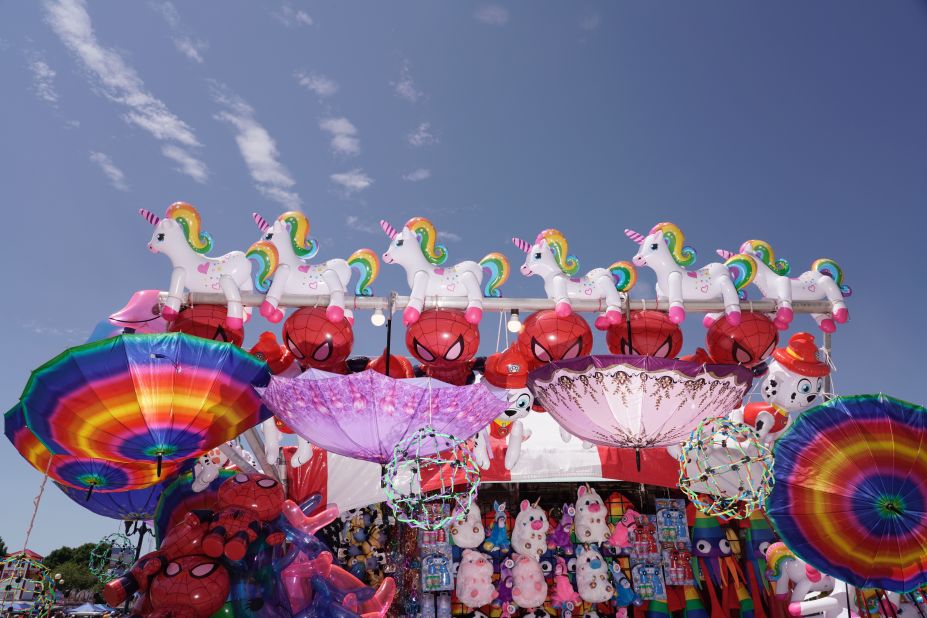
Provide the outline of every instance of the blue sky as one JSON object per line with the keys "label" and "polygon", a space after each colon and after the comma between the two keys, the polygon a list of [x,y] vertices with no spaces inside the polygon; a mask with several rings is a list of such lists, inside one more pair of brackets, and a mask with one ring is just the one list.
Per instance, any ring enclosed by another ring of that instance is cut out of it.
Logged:
{"label": "blue sky", "polygon": [[[736,1],[506,3],[438,2],[357,3],[135,2],[61,0],[0,3],[0,166],[4,198],[7,290],[0,311],[5,371],[0,374],[0,399],[12,406],[32,369],[68,346],[82,342],[97,321],[124,303],[135,289],[167,286],[169,262],[145,251],[151,228],[134,213],[140,207],[159,212],[181,198],[198,206],[220,252],[245,248],[258,237],[249,215],[256,209],[269,219],[291,206],[305,210],[321,243],[320,258],[344,257],[360,246],[383,252],[388,242],[375,224],[383,217],[398,226],[413,215],[430,216],[447,241],[451,260],[477,259],[492,250],[504,250],[517,267],[521,258],[507,240],[557,226],[587,269],[630,258],[636,249],[621,233],[626,226],[644,231],[661,219],[678,223],[705,263],[718,246],[733,249],[750,237],[767,240],[798,269],[825,255],[840,262],[855,293],[850,300],[851,321],[835,335],[836,387],[840,393],[879,391],[923,403],[926,399],[915,369],[925,338],[921,330],[927,183],[927,5],[913,0],[757,3]],[[93,540],[115,530],[118,523],[89,515],[49,486],[30,543],[36,551]],[[40,478],[4,440],[0,449],[4,499],[0,533],[13,548],[21,544]],[[356,353],[377,354],[384,336],[363,317],[358,321]],[[542,296],[540,279],[527,280],[516,271],[504,290],[508,296]],[[374,291],[406,290],[402,269],[385,264]],[[495,349],[496,317],[488,316],[483,329],[485,352]],[[704,333],[693,319],[686,329],[686,350],[700,343]],[[642,273],[638,296],[653,283],[650,273]],[[267,325],[259,319],[249,327],[252,338]],[[811,328],[810,318],[799,317],[795,326]]]}

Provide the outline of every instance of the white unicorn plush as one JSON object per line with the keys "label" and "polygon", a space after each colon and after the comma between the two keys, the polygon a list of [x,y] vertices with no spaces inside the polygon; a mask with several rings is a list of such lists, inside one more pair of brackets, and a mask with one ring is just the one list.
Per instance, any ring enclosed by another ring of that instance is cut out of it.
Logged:
{"label": "white unicorn plush", "polygon": [[548,549],[546,539],[549,528],[549,522],[543,509],[539,507],[537,502],[530,504],[528,500],[523,500],[520,505],[520,511],[516,517],[511,538],[511,543],[513,551],[539,561],[541,555]]}
{"label": "white unicorn plush", "polygon": [[[345,293],[354,268],[360,273],[355,291],[356,295],[371,295],[370,285],[376,278],[379,272],[379,262],[375,253],[369,249],[358,249],[347,260],[335,259],[316,264],[306,262],[317,254],[318,243],[308,235],[310,227],[308,219],[303,213],[296,211],[282,213],[272,225],[256,212],[251,216],[263,234],[261,240],[250,247],[246,256],[256,259],[269,271],[263,278],[273,278],[269,288],[257,290],[267,293],[260,309],[260,314],[273,323],[280,322],[284,313],[278,308],[282,294],[315,295],[330,295],[329,304],[326,313],[329,320],[338,323],[346,315],[350,321],[353,317],[350,310],[345,311]],[[268,241],[276,248],[276,255],[264,250]]]}
{"label": "white unicorn plush", "polygon": [[[199,292],[223,292],[227,301],[227,327],[234,329],[242,328],[245,315],[240,292],[252,290],[265,284],[259,273],[257,281],[252,281],[252,265],[244,252],[234,251],[216,258],[203,256],[213,247],[212,237],[201,229],[201,219],[197,210],[188,203],[178,202],[169,206],[163,220],[144,208],[138,211],[155,229],[147,248],[154,253],[163,253],[171,260],[173,267],[167,301],[161,311],[162,317],[171,322],[176,319],[180,309],[184,289]],[[276,250],[268,244],[264,249],[269,252]]]}
{"label": "white unicorn plush", "polygon": [[588,544],[593,544],[605,542],[610,534],[607,522],[608,513],[604,503],[596,491],[587,485],[582,485],[578,488],[575,506],[574,532],[579,543]]}
{"label": "white unicorn plush", "polygon": [[[725,264],[711,263],[695,271],[688,271],[684,268],[695,262],[696,254],[694,249],[684,244],[685,239],[681,230],[673,223],[663,222],[653,227],[647,237],[627,228],[624,233],[641,247],[632,260],[637,267],[649,266],[657,276],[656,292],[659,301],[669,303],[668,317],[675,324],[683,323],[685,317],[684,300],[700,300],[704,301],[722,299],[727,321],[734,326],[740,324],[741,314],[738,291],[749,282],[739,279],[735,281],[731,272]],[[707,327],[714,323],[715,317],[707,315],[702,323]]]}
{"label": "white unicorn plush", "polygon": [[800,559],[781,542],[776,542],[769,545],[766,551],[767,568],[767,576],[770,582],[775,582],[775,595],[781,599],[789,598],[790,603],[795,604],[802,602],[811,591],[831,592],[835,587],[835,581],[833,577],[823,574]]}
{"label": "white unicorn plush", "polygon": [[[501,295],[499,288],[509,277],[509,262],[503,254],[495,252],[486,255],[480,262],[464,261],[450,267],[441,266],[448,259],[445,245],[436,244],[436,229],[431,221],[422,217],[415,217],[406,222],[401,231],[397,231],[387,222],[381,220],[380,225],[392,242],[389,248],[382,256],[385,263],[396,263],[405,268],[410,289],[410,301],[403,314],[403,322],[407,326],[417,321],[423,309],[426,296],[468,297],[468,304],[465,315],[467,321],[476,325],[482,318],[482,296],[497,297]],[[489,275],[488,281],[483,285],[484,273]]]}
{"label": "white unicorn plush", "polygon": [[756,274],[750,278],[765,298],[776,299],[777,307],[774,323],[779,330],[786,330],[793,318],[792,300],[805,301],[828,300],[832,307],[832,318],[826,314],[811,314],[822,331],[830,333],[836,330],[836,323],[845,323],[849,317],[844,298],[850,296],[853,290],[844,283],[843,271],[835,261],[823,258],[814,261],[810,269],[796,278],[789,278],[790,263],[783,259],[776,259],[773,249],[768,243],[760,240],[750,240],[741,245],[739,255],[721,249],[716,252],[729,263],[745,257],[751,258]]}
{"label": "white unicorn plush", "polygon": [[479,506],[474,501],[468,509],[466,509],[460,518],[452,521],[449,530],[452,540],[457,547],[468,549],[474,549],[480,546],[485,539],[485,530],[483,525]]}
{"label": "white unicorn plush", "polygon": [[633,265],[625,261],[616,262],[607,268],[593,269],[581,277],[574,277],[580,266],[576,257],[568,254],[568,244],[562,233],[555,229],[546,229],[539,233],[533,245],[519,238],[512,238],[513,244],[528,255],[521,269],[522,274],[526,276],[539,275],[544,281],[544,287],[548,298],[555,301],[555,312],[560,317],[565,317],[572,312],[571,299],[605,300],[605,314],[596,319],[595,326],[601,330],[607,329],[608,325],[619,323],[622,319],[621,308],[622,298],[636,283],[636,271]]}
{"label": "white unicorn plush", "polygon": [[[812,600],[791,602],[788,606],[788,611],[791,616],[813,616],[820,615],[824,618],[860,618],[859,614],[851,609],[855,605],[857,592],[855,587],[835,578],[833,591],[829,595]],[[893,612],[889,615],[899,615]]]}
{"label": "white unicorn plush", "polygon": [[584,544],[576,546],[576,577],[578,593],[583,600],[591,604],[603,603],[611,599],[616,594],[612,582],[609,567],[599,551],[595,548]]}

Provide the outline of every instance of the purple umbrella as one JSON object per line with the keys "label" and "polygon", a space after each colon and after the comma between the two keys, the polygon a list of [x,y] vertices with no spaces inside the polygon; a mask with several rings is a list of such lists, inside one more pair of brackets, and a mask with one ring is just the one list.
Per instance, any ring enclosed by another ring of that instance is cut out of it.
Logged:
{"label": "purple umbrella", "polygon": [[406,436],[430,425],[438,432],[452,435],[463,440],[471,437],[504,411],[506,403],[493,395],[482,385],[453,386],[430,378],[395,379],[371,370],[345,375],[310,369],[295,378],[272,377],[262,396],[266,405],[296,433],[317,446],[340,455],[385,464],[392,459],[394,446]]}
{"label": "purple umbrella", "polygon": [[740,405],[752,382],[752,372],[738,365],[710,365],[645,356],[601,355],[553,362],[534,371],[529,376],[529,387],[546,410],[570,433],[584,440],[604,446],[636,449],[676,445],[684,440],[703,418],[725,415]]}

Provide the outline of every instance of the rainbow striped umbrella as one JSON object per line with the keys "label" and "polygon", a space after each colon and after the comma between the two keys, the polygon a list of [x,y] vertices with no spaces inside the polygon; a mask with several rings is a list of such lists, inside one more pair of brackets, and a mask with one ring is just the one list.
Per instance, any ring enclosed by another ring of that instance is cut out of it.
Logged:
{"label": "rainbow striped umbrella", "polygon": [[[18,451],[34,468],[62,485],[79,490],[99,492],[119,492],[149,487],[163,481],[164,477],[158,474],[156,465],[151,462],[114,462],[96,458],[80,457],[65,455],[53,455],[32,432],[26,424],[21,405],[17,405],[5,414],[5,433]],[[166,464],[162,473],[170,475],[176,470],[176,464]],[[89,496],[84,492],[85,500],[89,500]]]}
{"label": "rainbow striped umbrella", "polygon": [[269,415],[253,387],[266,385],[269,375],[266,364],[234,345],[177,333],[126,334],[69,349],[33,372],[20,399],[27,426],[52,454],[127,462],[177,461],[199,455],[253,427]]}
{"label": "rainbow striped umbrella", "polygon": [[78,505],[100,516],[123,521],[145,521],[152,520],[160,497],[165,486],[174,477],[169,477],[167,481],[146,488],[126,491],[101,493],[95,492],[88,499],[86,491],[79,490],[57,483],[55,484],[61,491]]}
{"label": "rainbow striped umbrella", "polygon": [[774,446],[776,484],[767,502],[767,512],[784,543],[799,557],[818,570],[861,588],[874,588],[907,593],[927,583],[927,409],[880,394],[840,397],[802,413]]}

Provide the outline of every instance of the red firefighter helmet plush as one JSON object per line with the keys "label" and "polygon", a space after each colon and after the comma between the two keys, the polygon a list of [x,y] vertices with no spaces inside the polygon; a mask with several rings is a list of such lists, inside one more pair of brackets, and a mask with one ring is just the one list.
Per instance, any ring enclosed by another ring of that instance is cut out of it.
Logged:
{"label": "red firefighter helmet plush", "polygon": [[513,346],[501,352],[491,355],[486,358],[484,374],[485,380],[495,387],[507,389],[522,389],[527,387],[528,361],[518,346]]}
{"label": "red firefighter helmet plush", "polygon": [[787,369],[797,374],[809,377],[822,377],[831,373],[828,364],[818,359],[818,348],[813,335],[805,332],[800,332],[792,335],[786,348],[777,348],[773,353],[773,358]]}

